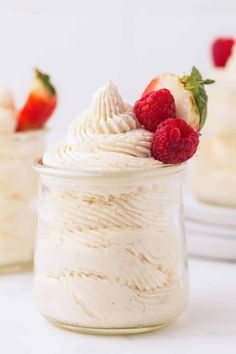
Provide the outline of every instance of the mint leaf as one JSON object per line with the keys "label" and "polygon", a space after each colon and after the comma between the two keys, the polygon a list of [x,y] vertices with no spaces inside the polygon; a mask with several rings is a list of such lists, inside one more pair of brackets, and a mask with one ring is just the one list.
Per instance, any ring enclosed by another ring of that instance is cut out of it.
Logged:
{"label": "mint leaf", "polygon": [[208,85],[214,83],[214,80],[209,79],[203,80],[201,74],[198,69],[194,66],[193,67],[190,75],[184,75],[181,79],[181,81],[186,89],[192,92],[198,108],[200,116],[199,129],[200,130],[201,130],[205,123],[207,115],[207,105],[208,99],[204,85]]}

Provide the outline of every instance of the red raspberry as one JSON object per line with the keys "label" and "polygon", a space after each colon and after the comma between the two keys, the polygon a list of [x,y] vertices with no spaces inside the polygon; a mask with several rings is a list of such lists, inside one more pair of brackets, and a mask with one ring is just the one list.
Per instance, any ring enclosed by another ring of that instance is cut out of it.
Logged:
{"label": "red raspberry", "polygon": [[223,67],[226,65],[227,61],[230,56],[232,52],[232,47],[235,42],[235,39],[231,38],[219,38],[215,40],[212,45],[212,54],[214,65],[217,67]]}
{"label": "red raspberry", "polygon": [[174,119],[168,119],[161,123],[158,127],[154,135],[151,149],[152,155],[155,159],[167,164],[177,164],[186,161],[192,157],[196,151],[199,143],[199,133],[183,120],[178,118]]}
{"label": "red raspberry", "polygon": [[160,123],[168,118],[176,118],[176,109],[175,102],[174,98],[168,89],[161,89],[159,90],[150,92],[137,101],[134,106],[134,111],[139,122],[148,130],[154,132]]}

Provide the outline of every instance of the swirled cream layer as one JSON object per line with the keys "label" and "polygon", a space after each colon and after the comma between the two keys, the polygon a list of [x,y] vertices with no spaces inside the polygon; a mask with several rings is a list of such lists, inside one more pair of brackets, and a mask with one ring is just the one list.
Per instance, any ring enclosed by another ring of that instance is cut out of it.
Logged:
{"label": "swirled cream layer", "polygon": [[173,217],[179,202],[173,175],[155,181],[140,181],[140,185],[136,183],[112,185],[101,183],[92,187],[87,184],[71,187],[61,186],[53,180],[42,185],[39,219],[39,235],[35,261],[35,292],[38,305],[42,313],[52,319],[65,323],[88,327],[109,328],[113,327],[118,328],[152,326],[165,323],[174,319],[183,311],[187,300],[187,288],[184,244],[181,224],[174,222]]}
{"label": "swirled cream layer", "polygon": [[226,64],[225,68],[216,68],[212,71],[211,76],[215,81],[214,85],[210,85],[207,87],[208,99],[208,117],[205,129],[211,134],[223,134],[228,134],[236,133],[236,45],[234,45],[232,53]]}
{"label": "swirled cream layer", "polygon": [[74,168],[94,170],[123,170],[141,168],[150,168],[162,164],[158,161],[154,160],[151,156],[151,145],[153,133],[139,127],[139,125],[135,117],[132,107],[124,103],[117,89],[110,80],[105,86],[99,89],[93,97],[90,109],[82,113],[72,122],[65,140],[61,142],[47,151],[43,158],[43,164],[53,167]]}
{"label": "swirled cream layer", "polygon": [[[234,134],[218,134],[220,135],[210,137],[203,141],[198,154],[195,158],[191,171],[191,185],[197,197],[204,202],[216,204],[224,206],[236,207],[236,140]],[[199,177],[199,173],[204,171],[204,184]]]}

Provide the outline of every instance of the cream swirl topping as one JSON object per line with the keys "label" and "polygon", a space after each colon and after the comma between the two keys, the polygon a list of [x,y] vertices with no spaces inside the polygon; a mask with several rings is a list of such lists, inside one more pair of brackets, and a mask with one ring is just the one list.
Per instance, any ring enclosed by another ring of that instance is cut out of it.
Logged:
{"label": "cream swirl topping", "polygon": [[91,107],[86,111],[81,114],[72,122],[65,140],[49,150],[44,156],[43,160],[44,164],[54,167],[117,170],[131,168],[151,167],[153,165],[160,165],[160,162],[154,160],[151,156],[151,145],[153,133],[141,128],[135,117],[132,106],[124,103],[115,85],[110,80],[105,86],[99,89],[93,97]]}

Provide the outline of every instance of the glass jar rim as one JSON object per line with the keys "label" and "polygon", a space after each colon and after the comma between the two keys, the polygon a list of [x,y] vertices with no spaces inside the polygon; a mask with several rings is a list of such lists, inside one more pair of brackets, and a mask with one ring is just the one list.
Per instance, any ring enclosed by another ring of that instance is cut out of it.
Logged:
{"label": "glass jar rim", "polygon": [[186,168],[187,164],[184,163],[173,165],[164,164],[160,166],[147,169],[132,169],[123,171],[115,170],[117,171],[103,170],[88,170],[53,167],[48,166],[43,164],[42,159],[40,159],[33,164],[33,168],[41,175],[51,177],[71,179],[94,178],[102,178],[113,179],[117,178],[121,179],[126,178],[139,178],[146,177],[153,178],[159,176],[169,175],[176,174],[182,171]]}

